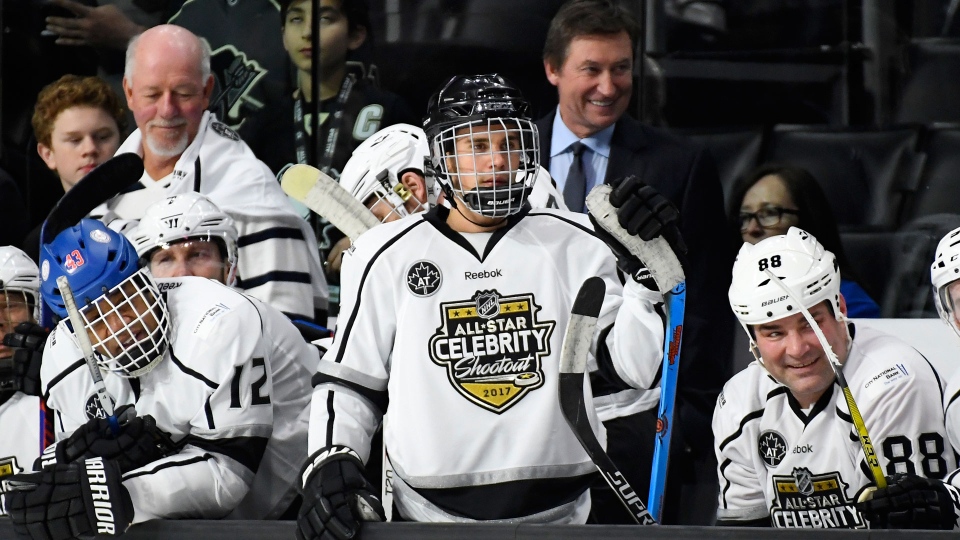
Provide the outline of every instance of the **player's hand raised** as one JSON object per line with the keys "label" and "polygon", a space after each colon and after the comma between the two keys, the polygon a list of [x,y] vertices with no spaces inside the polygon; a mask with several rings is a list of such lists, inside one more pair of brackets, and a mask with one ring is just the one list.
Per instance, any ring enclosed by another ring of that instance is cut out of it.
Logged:
{"label": "player's hand raised", "polygon": [[887,476],[887,487],[875,490],[870,497],[857,503],[856,507],[870,523],[871,528],[890,529],[919,529],[952,530],[956,524],[957,514],[955,499],[960,499],[956,489],[940,481],[906,473],[899,473],[892,476]]}
{"label": "player's hand raised", "polygon": [[676,207],[653,187],[646,184],[638,177],[632,175],[610,182],[614,188],[609,197],[610,203],[618,209],[617,214],[619,224],[631,234],[638,236],[645,242],[662,235],[676,252],[686,254],[687,249],[678,229],[679,213]]}
{"label": "player's hand raised", "polygon": [[335,445],[321,450],[309,458],[301,478],[305,478],[302,490],[303,501],[298,517],[297,540],[329,539],[346,540],[356,537],[360,529],[360,521],[385,521],[385,513],[372,485],[364,477],[362,461],[354,451],[344,446]]}

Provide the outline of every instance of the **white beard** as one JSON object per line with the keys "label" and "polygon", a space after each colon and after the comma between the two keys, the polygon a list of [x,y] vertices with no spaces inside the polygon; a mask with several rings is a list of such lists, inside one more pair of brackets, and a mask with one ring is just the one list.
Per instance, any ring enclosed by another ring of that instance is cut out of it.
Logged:
{"label": "white beard", "polygon": [[168,143],[164,144],[159,141],[150,133],[146,133],[144,139],[145,143],[152,153],[158,156],[167,158],[180,156],[185,151],[189,144],[189,139],[188,135],[185,131],[182,136],[176,141],[172,145]]}

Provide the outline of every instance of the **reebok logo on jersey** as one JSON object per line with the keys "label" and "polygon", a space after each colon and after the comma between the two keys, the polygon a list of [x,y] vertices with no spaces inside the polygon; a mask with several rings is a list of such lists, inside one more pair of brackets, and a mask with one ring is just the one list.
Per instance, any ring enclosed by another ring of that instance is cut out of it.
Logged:
{"label": "reebok logo on jersey", "polygon": [[843,482],[838,472],[815,474],[805,467],[798,467],[793,469],[790,476],[772,476],[775,497],[771,510],[771,519],[773,526],[781,528],[866,528],[865,522],[846,493],[847,484]]}
{"label": "reebok logo on jersey", "polygon": [[550,338],[556,323],[552,321],[537,321],[537,315],[540,310],[532,294],[503,296],[496,290],[479,291],[469,300],[440,304],[442,323],[428,344],[432,361],[446,368],[449,382],[464,397],[480,407],[499,414],[507,410],[531,391],[543,385],[542,359],[550,354]]}
{"label": "reebok logo on jersey", "polygon": [[795,446],[791,453],[798,454],[813,453],[813,449],[812,444],[808,444],[800,446]]}
{"label": "reebok logo on jersey", "polygon": [[84,461],[91,496],[93,503],[97,530],[98,534],[115,534],[115,523],[107,480],[102,457],[88,459]]}
{"label": "reebok logo on jersey", "polygon": [[406,276],[406,281],[408,289],[416,296],[421,297],[426,297],[435,293],[440,287],[442,283],[442,275],[437,265],[430,261],[425,260],[421,260],[414,263],[409,269]]}
{"label": "reebok logo on jersey", "polygon": [[494,270],[485,270],[478,272],[464,272],[464,280],[471,280],[491,278],[502,277],[502,269],[496,269]]}
{"label": "reebok logo on jersey", "polygon": [[772,468],[776,467],[781,463],[787,452],[787,444],[785,438],[779,433],[773,430],[766,430],[761,433],[758,438],[758,452],[765,465]]}

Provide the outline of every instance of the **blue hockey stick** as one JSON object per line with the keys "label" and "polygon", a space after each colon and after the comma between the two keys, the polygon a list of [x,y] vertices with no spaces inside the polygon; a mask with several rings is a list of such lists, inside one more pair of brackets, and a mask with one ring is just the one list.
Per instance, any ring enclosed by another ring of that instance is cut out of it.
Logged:
{"label": "blue hockey stick", "polygon": [[619,225],[615,208],[608,202],[612,186],[602,185],[593,189],[587,197],[586,204],[596,223],[623,245],[632,254],[642,261],[653,277],[659,290],[664,296],[668,315],[667,334],[664,340],[663,367],[661,375],[661,398],[658,412],[657,431],[648,502],[650,513],[658,523],[662,521],[663,499],[665,491],[677,380],[685,303],[685,276],[681,265],[669,243],[662,236],[646,241],[630,234]]}
{"label": "blue hockey stick", "polygon": [[648,500],[651,513],[658,522],[662,522],[663,502],[665,491],[671,439],[673,428],[672,424],[677,386],[686,296],[685,281],[678,284],[665,295],[667,314],[667,334],[664,341],[663,364],[661,383],[661,394],[657,419],[657,431]]}

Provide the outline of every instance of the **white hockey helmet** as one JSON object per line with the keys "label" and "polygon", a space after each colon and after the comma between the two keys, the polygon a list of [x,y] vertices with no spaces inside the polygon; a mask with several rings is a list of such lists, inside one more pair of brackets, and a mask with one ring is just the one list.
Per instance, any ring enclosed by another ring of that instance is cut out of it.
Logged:
{"label": "white hockey helmet", "polygon": [[[38,307],[40,280],[38,266],[21,250],[12,246],[0,246],[0,293],[17,292],[24,295],[34,321],[38,318]],[[0,340],[6,330],[13,330],[5,328],[6,322],[12,321],[8,313],[0,313]],[[9,306],[10,299],[8,298],[4,305]]]}
{"label": "white hockey helmet", "polygon": [[803,308],[810,309],[824,301],[829,301],[838,320],[843,318],[840,308],[840,271],[834,254],[828,251],[809,233],[796,227],[791,227],[786,234],[767,238],[755,244],[744,243],[734,264],[729,299],[733,311],[750,338],[751,346],[756,344],[748,327],[778,320],[801,312],[800,308],[786,292],[765,273],[767,267],[792,290],[800,296],[799,301]]}
{"label": "white hockey helmet", "polygon": [[[407,124],[395,124],[378,131],[358,146],[345,166],[338,180],[341,186],[362,203],[366,204],[374,196],[376,201],[383,200],[393,209],[380,219],[384,222],[391,213],[400,217],[426,210],[436,202],[433,175],[428,175],[425,164],[429,157],[429,148],[423,129]],[[408,171],[416,172],[425,179],[428,201],[419,201],[412,213],[404,205],[414,195],[401,183],[401,177]]]}
{"label": "white hockey helmet", "polygon": [[219,247],[221,256],[226,267],[225,285],[235,286],[236,281],[238,254],[238,232],[233,219],[205,196],[194,191],[168,197],[149,206],[137,226],[127,234],[144,265],[147,266],[153,251],[181,241],[191,239],[214,242]]}
{"label": "white hockey helmet", "polygon": [[958,335],[960,335],[960,328],[956,320],[956,307],[949,294],[949,285],[960,278],[960,228],[956,228],[945,235],[940,241],[937,247],[934,261],[931,266],[931,282],[933,289],[935,305],[942,320],[951,326]]}

